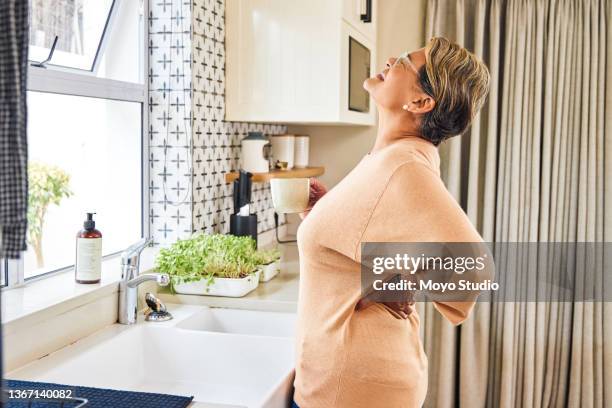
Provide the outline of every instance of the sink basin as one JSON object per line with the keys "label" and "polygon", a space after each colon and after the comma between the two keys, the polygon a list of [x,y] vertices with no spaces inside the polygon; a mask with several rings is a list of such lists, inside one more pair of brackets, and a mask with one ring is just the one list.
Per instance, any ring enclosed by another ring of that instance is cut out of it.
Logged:
{"label": "sink basin", "polygon": [[179,395],[194,395],[194,401],[205,403],[195,405],[205,407],[217,404],[245,407],[284,407],[291,392],[293,365],[293,343],[292,338],[239,335],[179,329],[174,326],[157,326],[145,323],[134,326],[113,325],[28,365],[7,374],[7,378],[127,390],[165,393]]}
{"label": "sink basin", "polygon": [[243,334],[257,336],[290,337],[294,336],[296,320],[296,315],[292,313],[287,313],[243,310],[216,308],[206,308],[200,312],[196,313],[180,322],[176,327],[184,329],[225,333]]}

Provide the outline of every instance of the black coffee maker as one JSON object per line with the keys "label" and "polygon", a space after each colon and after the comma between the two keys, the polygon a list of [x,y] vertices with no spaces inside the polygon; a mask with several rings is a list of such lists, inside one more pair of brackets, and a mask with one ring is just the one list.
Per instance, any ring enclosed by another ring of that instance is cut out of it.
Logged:
{"label": "black coffee maker", "polygon": [[230,217],[230,234],[238,236],[250,236],[254,239],[257,247],[257,215],[250,212],[252,185],[252,173],[246,172],[240,169],[238,178],[233,183],[233,196],[234,212]]}

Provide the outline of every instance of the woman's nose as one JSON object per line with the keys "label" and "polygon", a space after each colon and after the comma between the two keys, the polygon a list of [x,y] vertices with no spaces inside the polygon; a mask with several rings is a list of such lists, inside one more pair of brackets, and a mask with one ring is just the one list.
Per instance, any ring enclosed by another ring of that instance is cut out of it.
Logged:
{"label": "woman's nose", "polygon": [[389,68],[394,65],[394,64],[397,59],[397,58],[390,57],[386,62],[386,67]]}

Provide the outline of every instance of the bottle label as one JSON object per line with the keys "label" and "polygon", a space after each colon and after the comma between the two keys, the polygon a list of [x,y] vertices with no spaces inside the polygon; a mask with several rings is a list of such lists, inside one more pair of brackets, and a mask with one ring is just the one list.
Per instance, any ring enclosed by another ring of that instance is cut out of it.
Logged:
{"label": "bottle label", "polygon": [[102,238],[77,238],[76,258],[75,273],[76,279],[88,281],[93,280],[99,280],[101,277],[101,265],[102,243]]}

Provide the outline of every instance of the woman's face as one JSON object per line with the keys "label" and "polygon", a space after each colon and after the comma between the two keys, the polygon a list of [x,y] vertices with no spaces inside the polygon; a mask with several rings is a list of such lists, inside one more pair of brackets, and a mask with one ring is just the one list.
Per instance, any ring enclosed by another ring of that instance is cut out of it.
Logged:
{"label": "woman's face", "polygon": [[414,103],[419,103],[424,97],[428,97],[419,86],[417,71],[426,63],[426,48],[421,49],[408,53],[405,59],[403,58],[392,57],[387,60],[385,69],[373,77],[369,78],[365,81],[363,86],[371,95],[379,107],[393,110],[401,108],[407,105],[410,112],[414,106]]}

